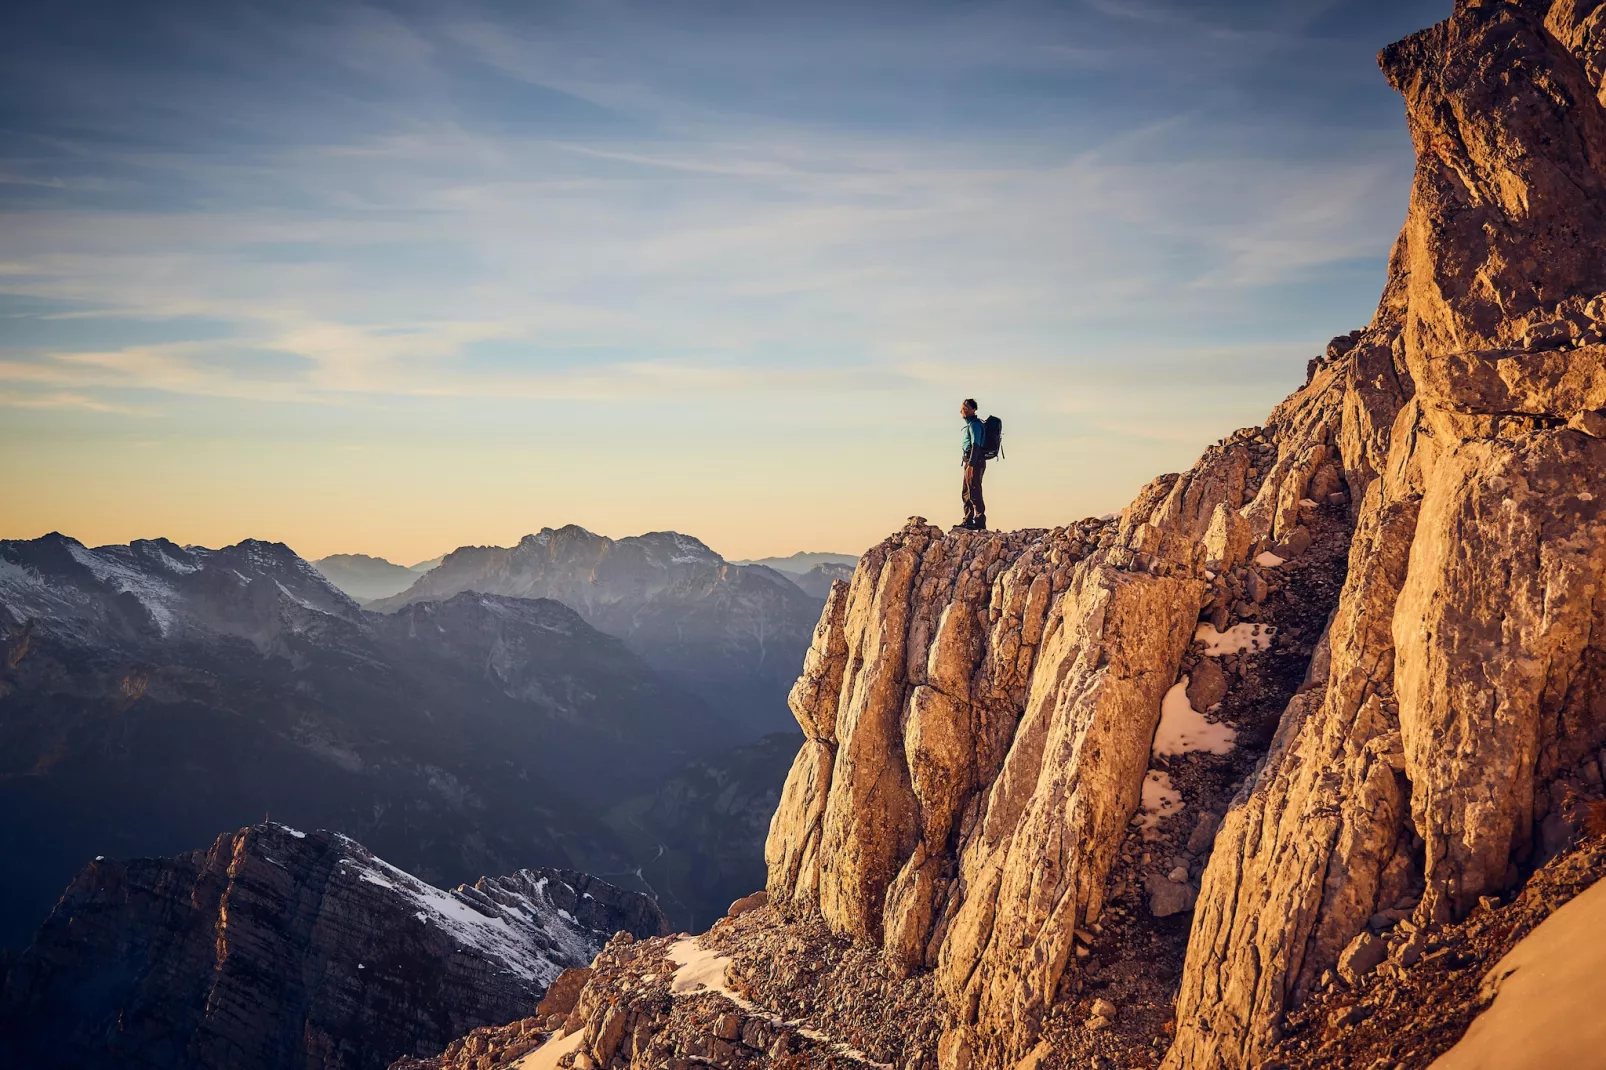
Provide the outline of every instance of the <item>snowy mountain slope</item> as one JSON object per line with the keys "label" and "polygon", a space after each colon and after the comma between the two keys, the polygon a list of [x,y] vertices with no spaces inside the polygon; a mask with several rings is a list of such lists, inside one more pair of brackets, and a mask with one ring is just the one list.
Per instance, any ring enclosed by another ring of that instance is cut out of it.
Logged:
{"label": "snowy mountain slope", "polygon": [[649,899],[570,870],[525,870],[445,891],[418,880],[343,835],[262,824],[220,837],[210,851],[122,862],[97,859],[75,878],[32,944],[8,971],[0,1001],[0,1054],[13,1064],[44,1068],[92,1065],[261,1068],[312,1064],[335,1070],[382,1067],[399,1055],[434,1053],[459,1031],[528,1014],[551,981],[565,968],[587,964],[618,929],[649,937],[669,931],[662,915]]}

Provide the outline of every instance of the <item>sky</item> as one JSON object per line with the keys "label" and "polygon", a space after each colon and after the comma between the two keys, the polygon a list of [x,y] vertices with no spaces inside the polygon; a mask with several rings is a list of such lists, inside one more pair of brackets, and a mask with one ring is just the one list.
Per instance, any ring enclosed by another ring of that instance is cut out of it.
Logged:
{"label": "sky", "polygon": [[1052,526],[1119,509],[1153,475],[1187,468],[1210,442],[1263,419],[1329,339],[1369,320],[1405,208],[1413,160],[1400,103],[1375,69],[1377,49],[1448,14],[1449,0],[1069,0],[1059,3],[635,3],[63,2],[6,4],[0,30],[0,538],[61,531],[92,545],[155,536],[214,547],[248,537],[282,540],[307,557],[359,551],[411,563],[465,544],[510,544],[527,532],[574,522],[613,537],[675,528],[734,558],[812,550],[860,552],[918,513],[944,525],[959,520],[960,399],[1005,420],[1005,455],[986,475],[992,527]]}

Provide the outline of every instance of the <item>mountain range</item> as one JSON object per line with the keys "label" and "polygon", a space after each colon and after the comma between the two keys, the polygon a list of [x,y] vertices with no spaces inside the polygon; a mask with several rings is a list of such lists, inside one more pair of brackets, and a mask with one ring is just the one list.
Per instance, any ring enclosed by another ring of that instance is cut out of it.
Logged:
{"label": "mountain range", "polygon": [[856,563],[859,555],[810,551],[801,551],[785,557],[771,557],[733,561],[732,564],[764,566],[791,576],[802,576],[821,566],[832,565],[844,565],[851,566]]}
{"label": "mountain range", "polygon": [[638,864],[600,815],[607,807],[652,785],[691,758],[732,744],[730,721],[559,602],[466,592],[408,603],[389,615],[367,612],[283,544],[252,541],[214,550],[153,540],[93,548],[53,533],[31,541],[0,541],[0,853],[18,862],[0,885],[0,945],[16,946],[32,932],[68,880],[91,856],[172,854],[264,816],[353,835],[424,879],[444,884],[540,864],[628,875]]}
{"label": "mountain range", "polygon": [[337,554],[317,559],[311,562],[328,580],[361,604],[396,594],[410,586],[419,576],[439,564],[442,559],[438,557],[410,566],[401,566],[382,558],[361,554]]}
{"label": "mountain range", "polygon": [[550,598],[571,607],[594,628],[620,638],[649,664],[695,693],[731,723],[739,743],[791,727],[785,699],[814,628],[824,596],[807,593],[790,578],[763,565],[730,563],[696,538],[675,532],[657,532],[615,540],[572,525],[528,535],[513,547],[465,547],[455,550],[401,593],[369,603],[372,610],[390,614],[416,602],[443,599],[467,591],[524,598]]}

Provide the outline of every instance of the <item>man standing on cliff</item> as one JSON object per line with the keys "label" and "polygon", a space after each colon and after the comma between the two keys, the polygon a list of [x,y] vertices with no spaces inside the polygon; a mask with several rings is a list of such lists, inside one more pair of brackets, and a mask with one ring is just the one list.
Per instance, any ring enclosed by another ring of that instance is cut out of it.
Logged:
{"label": "man standing on cliff", "polygon": [[977,414],[977,405],[975,399],[966,399],[962,404],[960,413],[965,423],[962,458],[963,470],[962,497],[964,517],[961,527],[972,530],[987,530],[982,485],[986,465],[985,452],[986,433],[984,424]]}

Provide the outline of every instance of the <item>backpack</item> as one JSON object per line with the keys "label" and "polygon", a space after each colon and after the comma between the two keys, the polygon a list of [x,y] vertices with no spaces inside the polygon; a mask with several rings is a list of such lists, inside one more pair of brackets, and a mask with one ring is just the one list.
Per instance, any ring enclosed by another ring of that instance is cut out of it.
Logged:
{"label": "backpack", "polygon": [[995,415],[989,415],[984,422],[984,434],[983,453],[984,459],[992,460],[1002,456],[1002,419]]}

